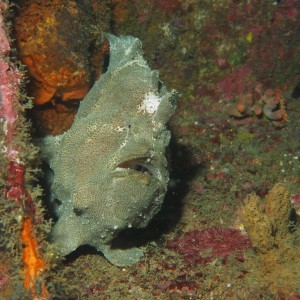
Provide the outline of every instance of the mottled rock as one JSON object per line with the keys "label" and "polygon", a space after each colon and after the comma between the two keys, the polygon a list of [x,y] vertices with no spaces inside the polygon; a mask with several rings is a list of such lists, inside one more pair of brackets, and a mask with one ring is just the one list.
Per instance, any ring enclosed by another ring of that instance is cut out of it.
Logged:
{"label": "mottled rock", "polygon": [[47,136],[42,143],[43,155],[48,161],[54,175],[51,190],[51,204],[55,209],[58,219],[52,230],[52,238],[58,245],[62,255],[66,255],[81,245],[88,244],[103,252],[107,259],[114,264],[120,266],[131,265],[141,257],[142,251],[136,248],[122,249],[111,249],[111,241],[121,231],[127,228],[144,228],[152,218],[160,209],[167,187],[168,179],[167,160],[165,156],[165,149],[169,143],[170,133],[165,124],[174,112],[178,96],[175,90],[168,92],[158,78],[158,72],[150,69],[143,57],[141,42],[136,38],[129,36],[117,37],[107,34],[110,45],[110,61],[108,71],[98,80],[80,105],[72,127],[65,133],[59,136]]}

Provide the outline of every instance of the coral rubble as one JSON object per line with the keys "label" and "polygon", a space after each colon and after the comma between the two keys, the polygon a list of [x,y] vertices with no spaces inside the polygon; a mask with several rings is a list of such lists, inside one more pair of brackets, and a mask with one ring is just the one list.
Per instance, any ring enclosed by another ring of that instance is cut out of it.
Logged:
{"label": "coral rubble", "polygon": [[288,119],[287,113],[285,109],[285,101],[282,97],[279,92],[276,92],[271,89],[268,89],[262,92],[262,85],[257,84],[254,89],[253,93],[241,94],[237,96],[238,99],[236,104],[229,107],[228,112],[230,116],[240,119],[248,118],[252,116],[261,117],[263,116],[270,120],[274,122],[276,126],[282,126]]}

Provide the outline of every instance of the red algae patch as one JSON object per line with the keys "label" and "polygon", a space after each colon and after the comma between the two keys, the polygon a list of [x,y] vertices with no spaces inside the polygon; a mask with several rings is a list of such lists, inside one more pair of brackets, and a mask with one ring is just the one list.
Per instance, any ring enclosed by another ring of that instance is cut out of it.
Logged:
{"label": "red algae patch", "polygon": [[181,1],[177,0],[173,0],[165,1],[158,0],[155,4],[156,8],[161,10],[166,13],[170,13],[175,11],[180,7],[181,3]]}
{"label": "red algae patch", "polygon": [[240,230],[232,228],[217,228],[213,227],[201,231],[197,230],[191,231],[186,233],[182,236],[174,239],[167,242],[167,248],[168,248],[182,255],[186,263],[190,265],[206,264],[219,257],[224,263],[230,254],[235,253],[236,258],[241,261],[243,260],[242,251],[250,248],[251,244],[248,236],[241,233]]}

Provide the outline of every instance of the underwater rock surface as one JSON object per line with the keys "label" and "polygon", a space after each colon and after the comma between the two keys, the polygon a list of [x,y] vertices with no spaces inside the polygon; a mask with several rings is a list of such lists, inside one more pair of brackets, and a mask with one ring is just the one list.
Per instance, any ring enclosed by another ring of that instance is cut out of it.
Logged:
{"label": "underwater rock surface", "polygon": [[165,124],[174,112],[178,95],[174,89],[169,93],[159,80],[157,71],[152,71],[144,60],[141,41],[131,36],[117,37],[107,33],[110,46],[110,61],[108,71],[98,80],[80,105],[77,115],[71,128],[62,135],[46,137],[41,143],[42,155],[49,164],[53,174],[51,181],[51,206],[55,208],[58,219],[52,230],[52,240],[58,244],[61,255],[67,255],[81,245],[87,244],[96,247],[112,263],[119,266],[127,266],[136,262],[144,254],[139,248],[120,249],[111,249],[111,241],[121,231],[127,228],[141,228],[146,226],[154,215],[159,211],[167,188],[168,179],[167,160],[165,156],[165,149],[169,143],[170,133]]}

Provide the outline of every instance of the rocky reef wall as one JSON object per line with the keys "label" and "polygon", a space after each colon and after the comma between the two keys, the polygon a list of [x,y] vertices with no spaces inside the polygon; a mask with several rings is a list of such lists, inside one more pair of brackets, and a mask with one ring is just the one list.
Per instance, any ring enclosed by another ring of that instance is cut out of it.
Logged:
{"label": "rocky reef wall", "polygon": [[[18,249],[12,256],[2,246],[0,292],[7,293],[12,291],[10,282],[16,279],[23,292],[26,263],[22,262],[24,234],[20,239],[20,232],[31,232],[37,241],[38,257],[46,263],[40,270],[42,278],[34,272],[34,279],[44,282],[48,293],[68,300],[67,294],[59,294],[63,289],[77,291],[86,299],[186,299],[210,299],[214,298],[239,299],[299,299],[300,291],[297,281],[298,272],[299,232],[300,183],[299,174],[299,102],[300,90],[299,52],[300,2],[296,0],[262,1],[205,0],[201,1],[164,0],[130,1],[117,0],[107,1],[62,1],[28,0],[18,1],[6,20],[11,22],[11,36],[16,40],[8,42],[18,51],[11,52],[10,57],[17,56],[26,66],[28,81],[25,88],[36,104],[27,112],[34,125],[33,136],[62,133],[70,127],[81,100],[94,82],[107,68],[108,46],[102,39],[103,30],[118,35],[132,35],[142,40],[145,57],[152,69],[159,70],[161,78],[167,86],[176,88],[183,96],[169,125],[172,135],[170,156],[172,160],[169,189],[161,212],[145,230],[132,232],[134,239],[146,248],[147,254],[143,260],[129,268],[117,268],[111,265],[100,255],[87,248],[76,253],[63,262],[46,258],[53,252],[43,237],[49,228],[37,200],[37,183],[31,179],[38,162],[28,134],[28,118],[24,118],[24,104],[17,104],[12,110],[14,116],[18,115],[18,126],[12,125],[13,138],[7,135],[7,127],[3,127],[0,141],[17,143],[22,149],[10,148],[20,154],[7,157],[7,150],[1,152],[1,188],[3,192],[1,211],[11,226],[2,226],[2,237],[8,237],[4,243]],[[3,258],[10,257],[18,277],[11,273]],[[5,63],[1,78],[7,75],[9,56],[5,53]],[[48,275],[48,267],[58,265],[55,276]],[[36,291],[34,283],[28,290],[29,300]],[[277,210],[279,204],[286,208],[281,216]],[[2,49],[7,49],[7,39],[1,39]],[[12,79],[19,83],[9,63]],[[33,17],[37,26],[29,23]],[[16,164],[18,156],[22,164]]]}

